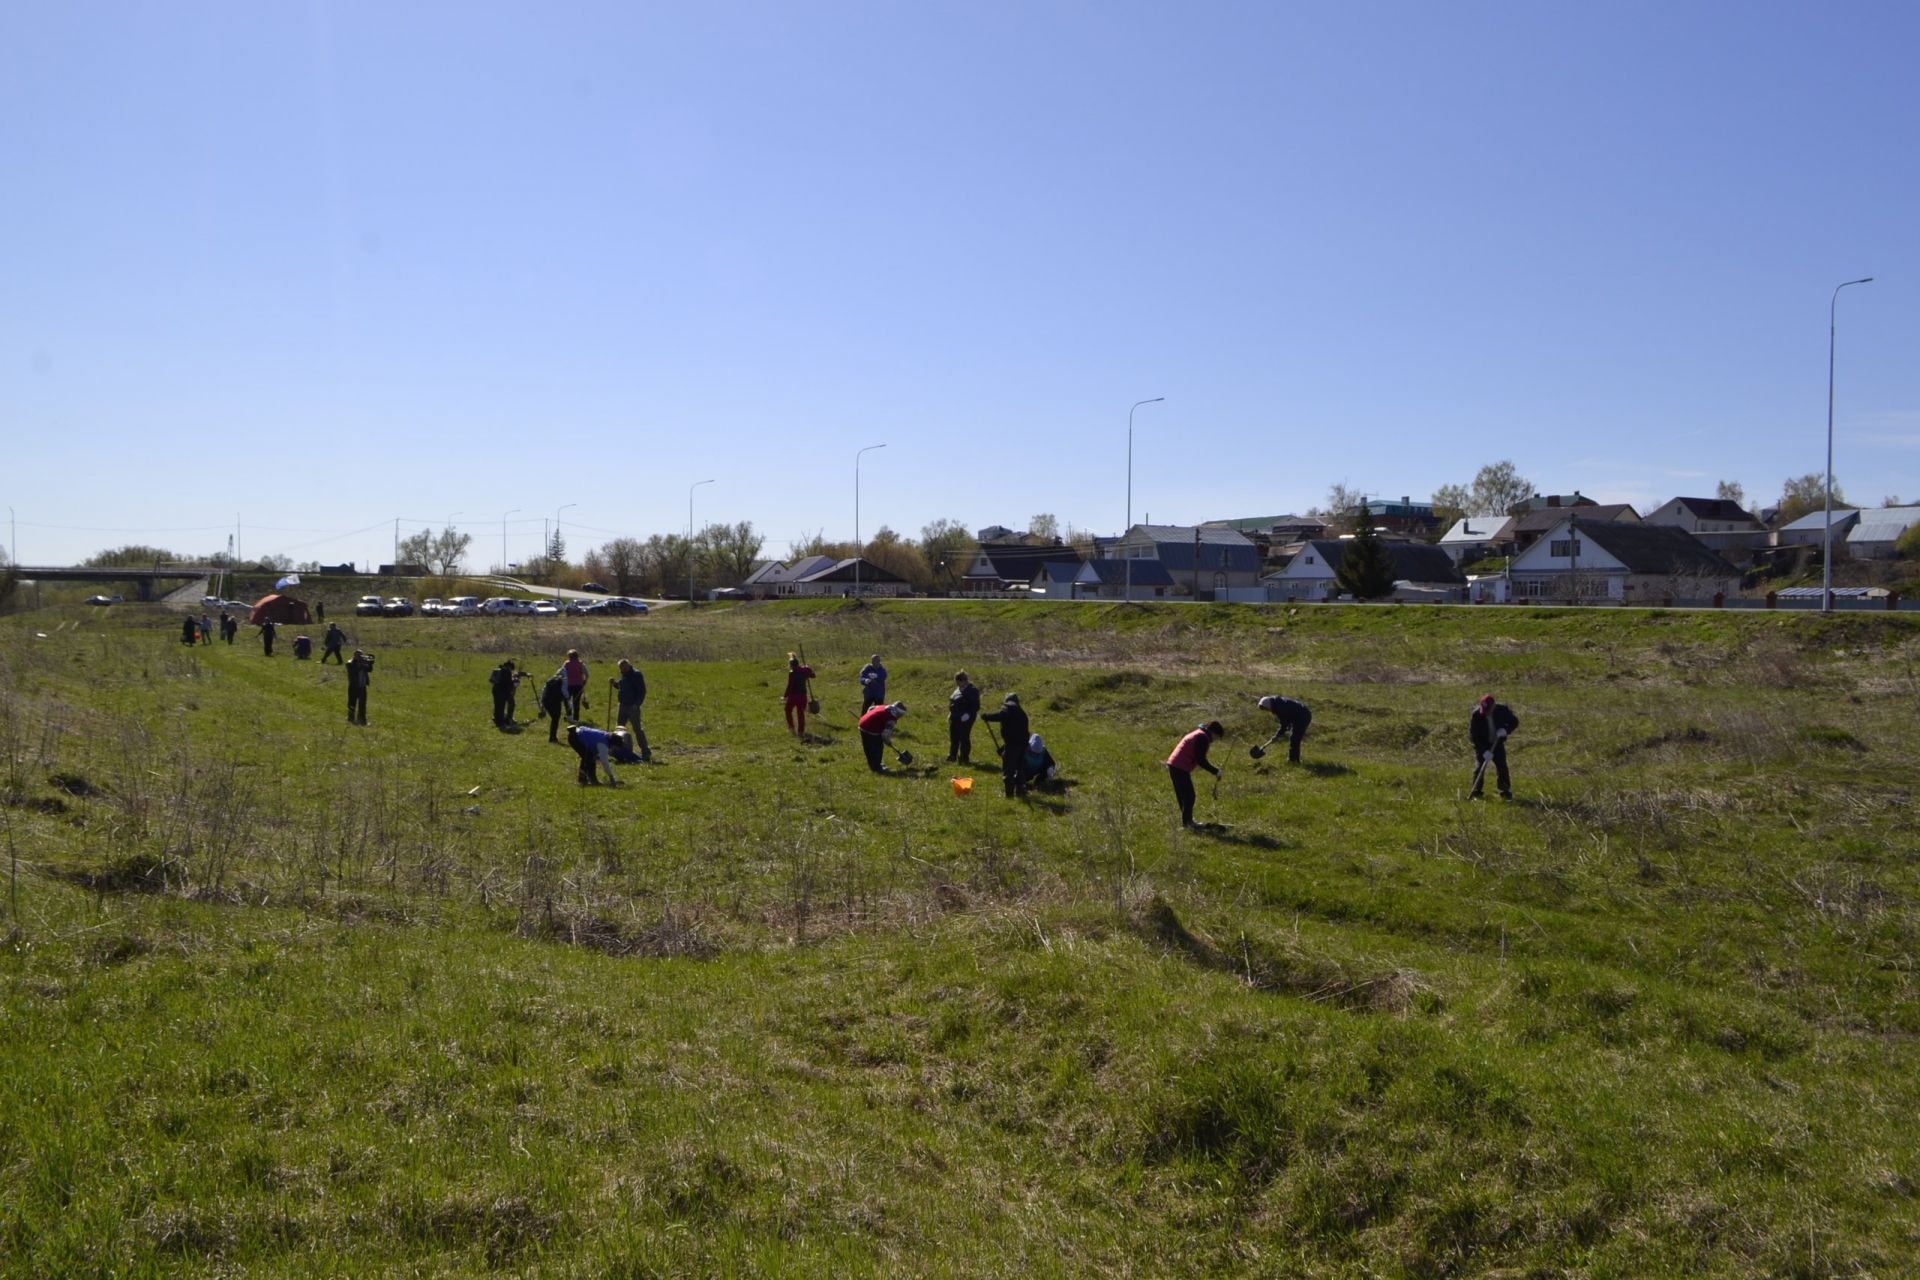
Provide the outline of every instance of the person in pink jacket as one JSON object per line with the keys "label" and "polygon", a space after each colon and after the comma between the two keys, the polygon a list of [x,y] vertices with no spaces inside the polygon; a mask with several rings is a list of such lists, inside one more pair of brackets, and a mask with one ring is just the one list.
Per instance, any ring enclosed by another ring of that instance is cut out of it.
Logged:
{"label": "person in pink jacket", "polygon": [[566,714],[568,719],[575,722],[579,720],[584,691],[588,678],[588,670],[577,649],[568,649],[566,660],[558,672],[563,676],[566,688],[565,697]]}
{"label": "person in pink jacket", "polygon": [[1194,829],[1193,812],[1196,797],[1191,775],[1196,768],[1203,769],[1219,777],[1220,769],[1208,761],[1208,749],[1212,742],[1224,736],[1223,726],[1217,720],[1207,722],[1184,736],[1167,759],[1166,763],[1180,810],[1182,826]]}

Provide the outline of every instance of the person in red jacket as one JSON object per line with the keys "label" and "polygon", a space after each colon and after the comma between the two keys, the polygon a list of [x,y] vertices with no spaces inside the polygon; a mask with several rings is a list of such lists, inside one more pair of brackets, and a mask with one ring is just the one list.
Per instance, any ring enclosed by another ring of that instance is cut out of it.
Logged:
{"label": "person in red jacket", "polygon": [[863,750],[870,770],[882,774],[888,772],[883,762],[884,747],[892,740],[894,723],[907,711],[903,702],[875,705],[862,714],[858,722]]}
{"label": "person in red jacket", "polygon": [[571,721],[578,722],[588,677],[588,669],[582,660],[578,649],[569,649],[559,672],[564,677],[567,718]]}
{"label": "person in red jacket", "polygon": [[1207,760],[1208,750],[1212,742],[1224,736],[1224,730],[1219,721],[1209,721],[1184,736],[1166,761],[1173,788],[1180,808],[1182,825],[1187,828],[1196,827],[1192,817],[1195,800],[1192,772],[1197,768],[1204,769],[1218,777],[1221,771]]}
{"label": "person in red jacket", "polygon": [[805,737],[807,708],[810,695],[808,682],[813,678],[815,673],[811,667],[803,664],[796,654],[790,652],[784,699],[786,720],[790,733]]}

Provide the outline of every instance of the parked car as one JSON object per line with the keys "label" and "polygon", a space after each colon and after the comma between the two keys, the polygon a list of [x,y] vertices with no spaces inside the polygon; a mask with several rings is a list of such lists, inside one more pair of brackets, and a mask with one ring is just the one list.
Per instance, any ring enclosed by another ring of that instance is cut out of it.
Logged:
{"label": "parked car", "polygon": [[512,597],[494,597],[488,599],[478,607],[482,614],[514,616],[531,614],[534,606],[533,601]]}
{"label": "parked car", "polygon": [[224,607],[224,603],[219,597],[211,595],[202,596],[201,603],[202,608],[209,609],[220,608]]}
{"label": "parked car", "polygon": [[641,615],[648,612],[648,607],[643,603],[622,597],[611,597],[605,600],[586,606],[585,612],[590,616],[628,616]]}
{"label": "parked car", "polygon": [[751,593],[741,588],[734,587],[712,589],[708,594],[708,599],[715,601],[747,601],[752,599]]}
{"label": "parked car", "polygon": [[439,616],[443,611],[444,606],[442,600],[436,597],[431,597],[422,601],[419,607],[420,616]]}
{"label": "parked car", "polygon": [[387,616],[412,616],[415,611],[413,603],[406,597],[395,596],[387,600],[383,608],[383,613]]}
{"label": "parked car", "polygon": [[560,617],[562,611],[557,605],[549,601],[543,601],[534,606],[532,612],[535,617]]}
{"label": "parked car", "polygon": [[384,612],[384,601],[377,595],[365,595],[360,597],[355,607],[355,614],[359,616],[381,616]]}
{"label": "parked car", "polygon": [[608,588],[597,582],[587,582],[582,584],[581,590],[598,594],[604,595],[608,594]]}
{"label": "parked car", "polygon": [[441,611],[444,616],[459,616],[464,617],[477,616],[480,611],[480,601],[475,596],[453,597],[446,601]]}
{"label": "parked car", "polygon": [[86,604],[97,606],[110,606],[124,603],[124,597],[120,595],[93,595],[87,599]]}

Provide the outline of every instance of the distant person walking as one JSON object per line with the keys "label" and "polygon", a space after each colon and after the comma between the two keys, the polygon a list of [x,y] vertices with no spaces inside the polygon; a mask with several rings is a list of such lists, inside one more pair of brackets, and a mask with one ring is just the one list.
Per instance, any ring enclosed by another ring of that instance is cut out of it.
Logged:
{"label": "distant person walking", "polygon": [[331,657],[338,664],[344,664],[342,650],[346,636],[336,623],[329,625],[322,639],[323,644],[322,665]]}
{"label": "distant person walking", "polygon": [[238,622],[227,612],[223,611],[219,622],[222,637],[229,646],[233,644],[238,628]]}
{"label": "distant person walking", "polygon": [[1487,765],[1491,764],[1495,768],[1498,792],[1505,799],[1513,799],[1505,747],[1506,738],[1520,726],[1517,717],[1505,704],[1498,703],[1489,692],[1479,699],[1469,719],[1469,732],[1476,763],[1468,799],[1481,799]]}
{"label": "distant person walking", "polygon": [[199,634],[201,643],[210,646],[214,643],[213,636],[213,625],[211,615],[203,614],[199,621]]}
{"label": "distant person walking", "polygon": [[588,670],[577,649],[569,649],[565,661],[559,671],[565,680],[566,690],[567,715],[570,720],[578,722],[588,677]]}
{"label": "distant person walking", "polygon": [[596,763],[604,771],[608,785],[619,785],[611,767],[610,754],[611,733],[588,726],[574,725],[567,729],[567,743],[575,750],[579,761],[578,779],[581,785],[600,785],[595,772]]}
{"label": "distant person walking", "polygon": [[877,705],[887,701],[886,694],[888,674],[879,654],[873,654],[869,663],[862,668],[858,677],[862,690],[862,714]]}
{"label": "distant person walking", "polygon": [[356,723],[362,726],[367,725],[367,699],[371,673],[374,663],[374,657],[357,648],[352,658],[345,666],[348,684],[347,703],[347,717],[350,723]]}
{"label": "distant person walking", "polygon": [[973,725],[979,713],[980,695],[978,688],[971,683],[965,670],[955,673],[955,688],[949,696],[949,749],[947,762],[970,763],[970,744]]}
{"label": "distant person walking", "polygon": [[1221,771],[1207,760],[1208,749],[1212,742],[1224,736],[1224,730],[1219,721],[1209,721],[1184,736],[1167,759],[1166,764],[1179,807],[1183,827],[1194,828],[1193,811],[1196,797],[1191,774],[1197,768],[1206,770],[1218,778]]}
{"label": "distant person walking", "polygon": [[325,622],[325,609],[324,602],[320,601],[316,601],[315,608],[315,622]]}
{"label": "distant person walking", "polygon": [[789,653],[789,660],[784,697],[786,722],[790,733],[803,737],[806,735],[806,719],[810,697],[810,682],[816,673],[811,667],[803,664],[795,653]]}
{"label": "distant person walking", "polygon": [[1300,763],[1300,746],[1311,720],[1310,710],[1303,702],[1277,695],[1270,695],[1259,698],[1258,706],[1273,715],[1278,723],[1275,733],[1267,742],[1249,750],[1256,760],[1284,735],[1290,734],[1288,762],[1295,764]]}
{"label": "distant person walking", "polygon": [[269,657],[273,656],[273,648],[276,629],[276,625],[270,618],[262,621],[260,625],[260,635],[263,646],[264,656]]}
{"label": "distant person walking", "polygon": [[1000,723],[1003,739],[1001,746],[1004,791],[1008,797],[1025,796],[1026,786],[1023,765],[1025,744],[1031,735],[1029,718],[1021,704],[1018,693],[1010,692],[1005,697],[1000,711],[983,714],[982,720]]}
{"label": "distant person walking", "polygon": [[629,728],[638,748],[640,761],[646,762],[651,760],[650,746],[642,725],[642,706],[646,697],[646,683],[643,675],[627,658],[618,661],[619,676],[610,681],[617,706],[616,726]]}

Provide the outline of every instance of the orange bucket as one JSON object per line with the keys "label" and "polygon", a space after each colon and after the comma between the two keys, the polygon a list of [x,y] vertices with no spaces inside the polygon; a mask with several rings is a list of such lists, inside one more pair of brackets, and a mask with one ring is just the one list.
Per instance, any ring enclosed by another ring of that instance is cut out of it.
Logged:
{"label": "orange bucket", "polygon": [[953,790],[955,795],[964,797],[970,794],[973,788],[974,779],[970,777],[956,777],[951,780]]}

